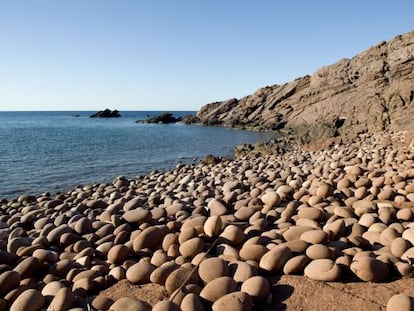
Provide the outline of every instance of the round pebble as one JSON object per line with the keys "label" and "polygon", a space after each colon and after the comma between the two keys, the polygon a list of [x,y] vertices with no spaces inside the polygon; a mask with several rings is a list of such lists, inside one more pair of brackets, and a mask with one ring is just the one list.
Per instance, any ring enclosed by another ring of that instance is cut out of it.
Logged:
{"label": "round pebble", "polygon": [[216,278],[226,276],[230,275],[229,274],[229,268],[226,262],[220,258],[212,257],[213,258],[208,258],[202,261],[199,266],[198,273],[203,282],[207,284],[208,283]]}
{"label": "round pebble", "polygon": [[36,311],[40,310],[44,306],[45,300],[43,296],[38,290],[34,289],[27,289],[19,295],[15,301],[13,303],[10,308],[10,311],[25,311],[29,310]]}
{"label": "round pebble", "polygon": [[135,298],[129,297],[121,297],[123,298],[119,298],[116,302],[111,305],[110,310],[113,311],[151,311],[151,305],[141,300]]}
{"label": "round pebble", "polygon": [[212,311],[226,311],[230,310],[235,311],[248,311],[252,310],[253,306],[253,301],[251,297],[247,294],[243,292],[233,292],[219,298],[219,299],[215,301],[212,307]]}
{"label": "round pebble", "polygon": [[155,267],[151,264],[147,262],[142,261],[135,264],[128,268],[126,272],[126,277],[131,283],[138,284],[142,284],[149,283],[150,281],[150,277],[151,273],[155,270]]}
{"label": "round pebble", "polygon": [[231,293],[237,290],[237,283],[230,277],[225,276],[221,277],[215,279],[208,283],[205,286],[200,293],[200,297],[211,303],[213,303],[223,296],[227,294]]}
{"label": "round pebble", "polygon": [[379,282],[385,279],[389,274],[389,269],[387,265],[383,262],[374,258],[368,257],[359,257],[356,261],[352,262],[350,267],[353,273],[359,278],[364,281],[371,282]]}
{"label": "round pebble", "polygon": [[261,300],[266,298],[268,295],[270,291],[270,285],[268,281],[268,280],[261,276],[254,276],[243,282],[243,283],[241,287],[241,291],[246,293],[250,295],[253,299]]}
{"label": "round pebble", "polygon": [[276,247],[264,254],[259,263],[259,267],[264,270],[269,272],[273,272],[274,273],[282,271],[283,268],[285,264],[292,256],[292,254],[289,248],[285,246],[280,246],[282,247]]}
{"label": "round pebble", "polygon": [[221,232],[222,226],[222,221],[220,216],[214,215],[216,216],[210,216],[206,221],[204,224],[203,228],[205,233],[208,237],[214,238],[218,236]]}
{"label": "round pebble", "polygon": [[414,311],[414,298],[405,294],[398,294],[394,295],[388,300],[386,308],[386,311]]}
{"label": "round pebble", "polygon": [[339,266],[335,262],[330,259],[317,259],[308,264],[304,270],[305,276],[311,279],[319,281],[338,281],[341,275],[341,270]]}

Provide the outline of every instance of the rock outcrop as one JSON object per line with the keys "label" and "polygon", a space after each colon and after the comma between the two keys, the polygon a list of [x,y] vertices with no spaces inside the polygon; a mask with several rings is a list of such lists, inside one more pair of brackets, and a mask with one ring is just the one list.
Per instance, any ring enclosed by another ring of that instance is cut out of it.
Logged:
{"label": "rock outcrop", "polygon": [[121,115],[118,110],[114,110],[106,109],[105,110],[96,112],[95,114],[90,115],[90,118],[108,118],[121,117]]}
{"label": "rock outcrop", "polygon": [[158,115],[153,117],[149,117],[146,119],[142,120],[138,120],[135,122],[140,123],[155,123],[166,124],[179,122],[177,121],[179,120],[170,113],[162,113]]}
{"label": "rock outcrop", "polygon": [[240,99],[234,99],[208,104],[202,107],[197,114],[203,123],[243,128],[270,129],[292,128],[304,137],[311,139],[338,136],[345,138],[353,138],[359,133],[370,133],[385,129],[396,130],[414,128],[411,118],[414,112],[414,31],[402,35],[398,36],[388,42],[383,42],[350,59],[343,59],[334,64],[319,69],[311,76],[304,76],[286,84],[269,86],[259,89],[253,94]]}
{"label": "rock outcrop", "polygon": [[153,117],[149,117],[143,120],[137,120],[136,123],[150,123],[167,124],[180,122],[186,124],[195,124],[200,122],[199,118],[197,116],[193,115],[187,115],[180,117],[176,117],[171,113],[162,113],[158,115]]}

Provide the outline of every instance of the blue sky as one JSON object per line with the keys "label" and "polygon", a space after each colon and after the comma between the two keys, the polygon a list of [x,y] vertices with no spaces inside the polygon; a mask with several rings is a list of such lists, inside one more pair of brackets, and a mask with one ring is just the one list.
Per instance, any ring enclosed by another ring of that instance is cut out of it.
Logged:
{"label": "blue sky", "polygon": [[346,1],[318,0],[311,1],[229,0],[164,0],[129,0],[56,0],[0,1],[0,110],[99,110],[105,108],[124,110],[196,110],[206,103],[247,95],[264,86],[284,83],[306,74],[311,74],[319,67],[333,63],[344,57],[350,57],[379,42],[414,29],[414,1],[350,0]]}

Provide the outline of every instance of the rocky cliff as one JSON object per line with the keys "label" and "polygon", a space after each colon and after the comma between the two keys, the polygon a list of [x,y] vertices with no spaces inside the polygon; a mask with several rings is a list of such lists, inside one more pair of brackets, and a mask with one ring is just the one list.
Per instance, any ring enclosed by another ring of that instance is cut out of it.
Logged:
{"label": "rocky cliff", "polygon": [[225,101],[208,104],[202,107],[197,115],[204,124],[215,124],[243,128],[270,129],[292,128],[300,132],[305,136],[314,136],[318,138],[330,136],[341,136],[346,139],[363,132],[375,132],[381,130],[414,129],[414,40],[414,31],[398,36],[388,42],[383,42],[369,49],[350,59],[343,59],[334,64],[319,69],[312,76],[304,76],[286,84],[269,86],[259,89],[253,94],[240,99],[232,99]]}

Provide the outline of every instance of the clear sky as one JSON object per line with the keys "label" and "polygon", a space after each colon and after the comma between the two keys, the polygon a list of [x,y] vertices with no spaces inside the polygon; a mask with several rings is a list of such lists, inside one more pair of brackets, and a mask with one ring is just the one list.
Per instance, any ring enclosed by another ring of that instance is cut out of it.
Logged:
{"label": "clear sky", "polygon": [[281,1],[273,0],[103,0],[0,0],[0,110],[98,110],[106,108],[125,110],[196,110],[206,103],[248,95],[263,86],[288,82],[297,77],[312,73],[319,67],[333,63],[344,57],[350,57],[379,42],[414,29],[414,0],[353,0],[342,1],[326,0]]}

